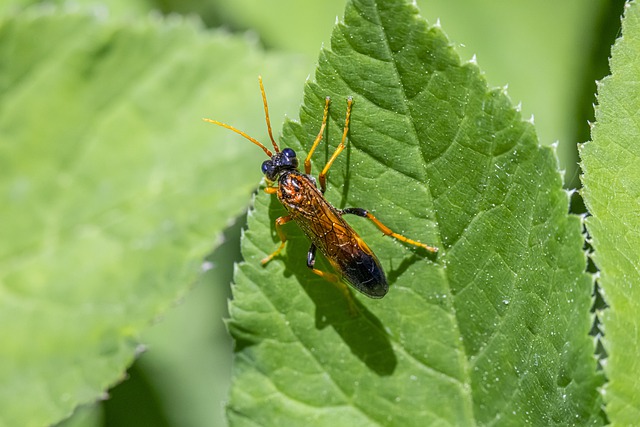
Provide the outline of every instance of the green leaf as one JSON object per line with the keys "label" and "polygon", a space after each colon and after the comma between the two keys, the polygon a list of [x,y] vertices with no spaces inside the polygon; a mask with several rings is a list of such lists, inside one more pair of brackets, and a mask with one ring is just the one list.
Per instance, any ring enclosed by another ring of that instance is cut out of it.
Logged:
{"label": "green leaf", "polygon": [[[434,257],[384,236],[363,218],[348,219],[379,256],[390,283],[390,293],[379,301],[355,294],[359,313],[352,317],[346,300],[335,287],[313,274],[305,265],[309,243],[294,224],[284,226],[288,239],[286,250],[263,269],[259,261],[278,247],[273,221],[285,212],[276,199],[261,192],[257,195],[243,241],[244,262],[236,270],[230,329],[236,341],[234,381],[228,413],[231,425],[500,425],[601,424],[598,388],[603,379],[595,373],[594,342],[589,336],[592,280],[587,274],[580,218],[568,214],[568,194],[563,191],[554,151],[538,145],[532,125],[522,119],[502,90],[489,89],[475,63],[462,63],[439,27],[427,25],[414,6],[405,1],[363,0],[348,2],[344,19],[334,30],[330,50],[322,50],[315,82],[307,84],[299,123],[288,122],[281,141],[304,157],[320,127],[324,97],[332,97],[327,144],[314,156],[314,174],[320,170],[339,141],[345,114],[345,98],[353,95],[354,103],[348,146],[331,169],[327,199],[339,208],[352,206],[370,209],[380,220],[401,234],[441,248]],[[318,265],[326,271],[327,263],[319,256]]]}
{"label": "green leaf", "polygon": [[598,84],[598,106],[596,110],[596,122],[592,129],[592,142],[585,144],[581,150],[585,202],[591,215],[586,221],[594,251],[592,257],[600,271],[598,280],[609,307],[603,312],[604,342],[608,357],[604,367],[609,381],[604,393],[608,417],[613,425],[634,425],[640,418],[640,385],[638,381],[640,345],[639,313],[640,309],[640,218],[637,213],[640,202],[640,118],[637,113],[640,108],[640,91],[637,86],[640,73],[640,61],[637,54],[640,50],[640,8],[637,2],[627,3],[621,36],[614,45],[610,62],[611,74]]}
{"label": "green leaf", "polygon": [[3,201],[0,237],[0,426],[47,426],[68,415],[76,405],[103,397],[107,388],[121,379],[139,347],[139,334],[194,283],[205,255],[216,245],[216,238],[231,219],[240,214],[257,182],[249,170],[258,172],[260,154],[248,146],[231,142],[224,130],[202,122],[201,117],[242,117],[247,131],[264,133],[261,104],[247,107],[246,99],[260,99],[255,78],[262,71],[283,98],[274,105],[280,109],[297,98],[286,76],[301,75],[298,63],[292,56],[267,57],[248,42],[222,33],[209,34],[193,22],[177,19],[164,20],[151,17],[134,21],[111,21],[100,15],[34,9],[0,19],[0,197]]}

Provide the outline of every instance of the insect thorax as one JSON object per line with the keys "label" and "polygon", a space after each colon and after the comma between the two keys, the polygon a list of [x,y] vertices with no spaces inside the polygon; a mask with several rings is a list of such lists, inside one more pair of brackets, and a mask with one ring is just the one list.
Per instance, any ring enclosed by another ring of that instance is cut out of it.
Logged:
{"label": "insect thorax", "polygon": [[305,209],[306,206],[315,202],[318,197],[322,197],[316,186],[315,179],[308,175],[302,173],[296,170],[288,170],[281,173],[278,182],[278,198],[290,212],[298,212]]}

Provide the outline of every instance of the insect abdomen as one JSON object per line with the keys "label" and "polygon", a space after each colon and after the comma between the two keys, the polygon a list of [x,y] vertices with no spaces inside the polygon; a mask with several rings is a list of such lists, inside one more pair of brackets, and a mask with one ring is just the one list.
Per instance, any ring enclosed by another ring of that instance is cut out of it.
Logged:
{"label": "insect abdomen", "polygon": [[342,274],[345,280],[355,288],[366,295],[373,298],[382,298],[388,292],[388,285],[383,271],[376,257],[360,250],[357,254],[351,254],[351,258],[342,267]]}

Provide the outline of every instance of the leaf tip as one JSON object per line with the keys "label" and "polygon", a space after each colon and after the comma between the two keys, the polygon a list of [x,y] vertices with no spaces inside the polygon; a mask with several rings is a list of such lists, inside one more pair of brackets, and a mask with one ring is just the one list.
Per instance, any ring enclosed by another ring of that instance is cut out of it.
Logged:
{"label": "leaf tip", "polygon": [[535,125],[534,114],[531,114],[530,118],[526,120],[526,121],[532,125]]}
{"label": "leaf tip", "polygon": [[[571,207],[574,194],[578,194],[578,190],[575,188],[567,188],[569,189],[564,189],[566,195],[568,207],[570,212],[571,208]],[[584,220],[583,218],[579,218],[581,224],[581,228],[584,229]]]}
{"label": "leaf tip", "polygon": [[204,273],[211,270],[215,267],[215,264],[213,262],[204,260],[201,265],[201,272]]}
{"label": "leaf tip", "polygon": [[136,348],[135,349],[135,356],[136,358],[147,351],[148,347],[146,345],[142,344],[138,344]]}

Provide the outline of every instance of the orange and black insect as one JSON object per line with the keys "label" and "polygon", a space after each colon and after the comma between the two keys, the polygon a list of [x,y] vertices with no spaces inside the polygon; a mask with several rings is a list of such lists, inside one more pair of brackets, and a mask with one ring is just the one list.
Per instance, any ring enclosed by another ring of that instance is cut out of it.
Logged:
{"label": "orange and black insect", "polygon": [[[235,132],[261,148],[270,159],[262,163],[262,171],[269,185],[264,192],[276,195],[288,212],[287,216],[278,217],[275,223],[281,244],[273,253],[262,260],[263,266],[280,253],[287,241],[281,226],[292,220],[296,222],[312,243],[307,256],[307,266],[316,274],[338,285],[350,301],[351,296],[342,282],[346,282],[362,293],[372,298],[382,298],[388,291],[388,283],[379,261],[370,248],[344,219],[342,215],[351,214],[368,218],[384,233],[406,243],[420,247],[435,253],[437,249],[407,238],[392,231],[366,210],[361,208],[353,208],[337,209],[324,198],[326,187],[326,176],[332,164],[345,147],[353,102],[352,98],[348,97],[345,123],[341,141],[337,148],[318,177],[320,189],[311,173],[311,157],[323,137],[326,126],[330,99],[326,98],[322,123],[318,134],[304,162],[305,174],[298,170],[298,159],[294,149],[286,148],[281,151],[273,138],[264,86],[259,78],[260,89],[262,95],[268,133],[274,148],[275,154],[258,141],[245,133],[227,124],[208,119],[204,120]],[[315,268],[316,252],[318,248],[338,274],[325,272]]]}

